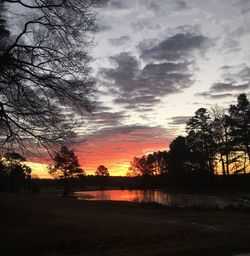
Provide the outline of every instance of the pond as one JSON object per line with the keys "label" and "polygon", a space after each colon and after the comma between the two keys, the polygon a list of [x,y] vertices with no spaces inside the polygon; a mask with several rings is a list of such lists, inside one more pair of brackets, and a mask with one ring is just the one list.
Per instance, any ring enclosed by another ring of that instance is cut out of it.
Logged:
{"label": "pond", "polygon": [[238,199],[226,198],[213,195],[193,194],[185,194],[171,193],[165,190],[98,190],[94,191],[81,191],[73,193],[78,200],[99,200],[104,201],[108,200],[115,201],[124,201],[144,203],[155,203],[170,207],[186,208],[190,207],[199,208],[217,208],[222,209],[226,207],[249,207],[249,203],[245,202],[242,202]]}

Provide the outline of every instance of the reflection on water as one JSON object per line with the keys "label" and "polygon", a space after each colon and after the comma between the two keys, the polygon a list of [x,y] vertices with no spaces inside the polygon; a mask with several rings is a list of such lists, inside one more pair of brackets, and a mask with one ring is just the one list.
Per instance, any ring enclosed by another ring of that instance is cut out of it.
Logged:
{"label": "reflection on water", "polygon": [[230,206],[242,206],[242,203],[239,202],[210,195],[179,194],[170,193],[163,190],[100,190],[98,191],[93,191],[75,192],[75,196],[80,200],[99,200],[106,201],[104,200],[123,201],[138,202],[142,202],[149,203],[147,202],[157,203],[165,206],[176,207],[195,207],[218,208],[224,208]]}

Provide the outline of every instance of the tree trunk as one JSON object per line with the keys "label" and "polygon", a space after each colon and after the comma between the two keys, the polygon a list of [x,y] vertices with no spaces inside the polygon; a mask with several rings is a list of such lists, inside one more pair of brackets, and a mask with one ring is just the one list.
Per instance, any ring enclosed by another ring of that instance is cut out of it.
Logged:
{"label": "tree trunk", "polygon": [[64,171],[64,191],[63,196],[66,197],[69,195],[68,186],[68,182],[67,178],[66,171]]}
{"label": "tree trunk", "polygon": [[223,160],[223,156],[221,153],[221,161],[223,176],[227,175],[226,174],[225,167],[224,158]]}

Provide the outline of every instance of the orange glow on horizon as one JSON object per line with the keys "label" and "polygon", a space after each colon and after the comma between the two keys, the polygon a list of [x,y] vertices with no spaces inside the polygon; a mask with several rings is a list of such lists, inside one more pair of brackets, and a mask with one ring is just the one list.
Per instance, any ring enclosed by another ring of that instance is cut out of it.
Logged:
{"label": "orange glow on horizon", "polygon": [[[94,174],[95,170],[99,165],[103,165],[107,167],[111,176],[125,176],[128,171],[128,167],[130,166],[130,161],[132,161],[134,157],[139,156],[150,153],[156,151],[160,151],[167,150],[169,143],[162,135],[163,131],[154,129],[153,131],[148,131],[145,135],[145,131],[137,131],[137,133],[123,134],[109,134],[102,136],[91,138],[81,145],[77,147],[76,152],[81,165],[87,174]],[[157,136],[154,134],[159,134],[162,136]]]}
{"label": "orange glow on horizon", "polygon": [[[124,176],[127,174],[130,163],[133,159],[133,158],[154,152],[168,150],[169,142],[166,138],[166,130],[158,127],[150,128],[145,129],[141,128],[126,132],[113,131],[91,136],[84,142],[72,148],[77,156],[82,167],[87,175],[93,175],[99,165],[103,165],[108,168],[108,170],[111,176]],[[53,178],[48,174],[47,165],[52,164],[51,160],[43,158],[35,158],[29,159],[29,165],[33,170],[32,175],[41,178]]]}
{"label": "orange glow on horizon", "polygon": [[42,163],[30,162],[26,162],[24,163],[32,169],[32,173],[31,174],[33,178],[52,179],[53,178],[48,172],[47,166],[49,165]]}

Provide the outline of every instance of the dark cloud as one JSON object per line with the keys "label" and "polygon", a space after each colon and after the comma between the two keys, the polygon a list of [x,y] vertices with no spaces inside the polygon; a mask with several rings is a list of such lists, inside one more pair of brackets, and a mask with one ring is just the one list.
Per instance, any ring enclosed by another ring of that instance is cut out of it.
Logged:
{"label": "dark cloud", "polygon": [[242,13],[240,14],[247,14],[249,12],[250,8],[250,1],[248,0],[232,0],[234,5],[239,8],[240,12]]}
{"label": "dark cloud", "polygon": [[214,100],[218,99],[222,99],[226,97],[231,97],[234,95],[231,93],[226,93],[218,94],[212,93],[209,91],[205,92],[203,92],[195,94],[195,96],[200,96],[204,97],[208,99]]}
{"label": "dark cloud", "polygon": [[[93,108],[92,112],[96,113],[106,111],[110,111],[111,109],[112,108],[104,105],[103,106],[103,102],[99,101],[95,101],[94,103],[93,101]],[[101,93],[99,90],[97,93]]]}
{"label": "dark cloud", "polygon": [[219,82],[215,83],[210,87],[209,91],[203,92],[196,94],[196,96],[200,96],[211,99],[220,99],[226,97],[235,96],[235,93],[241,92],[246,90],[249,89],[250,85],[250,69],[247,65],[243,64],[239,65],[233,66],[223,66],[219,69],[223,72],[222,76],[223,82]]}
{"label": "dark cloud", "polygon": [[218,50],[220,51],[219,52],[227,50],[225,51],[227,52],[237,52],[241,50],[241,45],[239,41],[240,40],[234,39],[232,38],[234,37],[229,37],[225,38],[225,39],[223,43],[223,48]]}
{"label": "dark cloud", "polygon": [[109,80],[113,81],[115,89],[120,87],[125,91],[130,91],[134,89],[134,85],[136,84],[136,78],[139,71],[139,63],[137,59],[133,56],[128,53],[125,52],[118,55],[111,57],[110,60],[114,63],[115,67],[113,68],[103,68],[100,70],[100,74],[105,78]]}
{"label": "dark cloud", "polygon": [[[231,66],[224,66],[220,69],[223,71],[222,78],[229,83],[236,87],[241,85],[242,87],[242,89],[247,89],[249,84],[250,84],[250,68],[248,65],[244,64],[239,64],[241,65]],[[243,84],[244,86],[245,84],[246,88],[244,88]],[[240,90],[240,87],[239,88]]]}
{"label": "dark cloud", "polygon": [[129,104],[135,106],[137,105],[148,106],[146,105],[151,106],[155,104],[160,102],[160,99],[155,97],[156,96],[150,95],[130,97],[126,97],[126,96],[130,96],[128,92],[128,94],[124,93],[122,96],[124,97],[115,98],[114,102],[120,104],[125,104],[125,105]]}
{"label": "dark cloud", "polygon": [[184,89],[190,86],[193,82],[192,77],[192,62],[182,62],[180,63],[168,62],[156,64],[148,64],[141,68],[138,60],[129,53],[122,53],[111,58],[115,65],[115,68],[104,68],[99,71],[102,77],[109,81],[114,89],[115,87],[119,96],[115,100],[116,103],[125,104],[132,104],[136,106],[146,104],[149,106],[159,102],[159,98],[165,95],[181,92]]}
{"label": "dark cloud", "polygon": [[[204,51],[209,47],[212,41],[210,38],[204,36],[198,32],[197,26],[182,26],[176,28],[176,31],[172,30],[171,36],[161,41],[157,38],[144,41],[137,46],[141,54],[139,58],[134,56],[128,52],[123,52],[115,56],[109,57],[113,64],[113,68],[103,68],[99,70],[99,74],[102,80],[103,84],[107,85],[107,90],[112,91],[112,95],[115,96],[114,103],[123,105],[127,107],[131,106],[140,112],[144,109],[149,109],[155,107],[160,101],[163,96],[181,92],[185,89],[191,86],[194,82],[194,73],[196,66],[194,53],[198,50],[199,52]],[[122,43],[125,38],[112,39],[111,43]],[[182,1],[177,1],[183,5]]]}
{"label": "dark cloud", "polygon": [[242,14],[246,14],[250,12],[250,7],[249,7],[245,9],[240,10],[242,11],[241,12]]}
{"label": "dark cloud", "polygon": [[102,8],[106,6],[108,5],[106,4],[108,4],[110,0],[91,0],[91,2],[94,6],[94,7],[98,8]]}
{"label": "dark cloud", "polygon": [[103,25],[105,24],[101,25],[97,28],[96,32],[99,33],[100,32],[104,32],[112,29],[112,27],[107,25]]}
{"label": "dark cloud", "polygon": [[190,116],[177,116],[170,118],[170,120],[169,124],[174,125],[182,125],[187,123],[187,121],[192,117]]}
{"label": "dark cloud", "polygon": [[111,44],[111,45],[115,46],[119,46],[124,44],[130,40],[130,36],[126,35],[124,36],[122,36],[118,38],[113,38],[109,39],[109,41]]}
{"label": "dark cloud", "polygon": [[126,1],[116,0],[105,0],[104,3],[105,1],[105,5],[114,9],[120,10],[125,9],[129,8],[128,7],[126,3]]}
{"label": "dark cloud", "polygon": [[116,125],[125,117],[125,113],[123,112],[96,112],[98,113],[93,113],[92,119],[95,123],[102,124],[102,127],[106,125]]}
{"label": "dark cloud", "polygon": [[[89,125],[88,126],[88,132],[92,133],[99,129],[101,127],[109,127],[121,125],[125,118],[129,117],[128,116],[124,111],[115,111],[110,108],[110,107],[103,105],[103,103],[99,101],[95,101],[95,106],[92,112],[92,113],[87,116],[86,117],[86,121]],[[83,129],[81,130],[84,130],[84,126]]]}
{"label": "dark cloud", "polygon": [[214,83],[210,89],[213,92],[219,92],[232,91],[236,91],[234,90],[239,91],[244,90],[249,88],[249,84],[234,85],[229,83],[215,83],[215,85]]}
{"label": "dark cloud", "polygon": [[114,126],[120,124],[123,119],[126,116],[124,112],[94,112],[90,119],[92,122],[93,123],[100,125],[103,127],[108,126]]}
{"label": "dark cloud", "polygon": [[184,10],[188,9],[188,6],[186,2],[182,0],[176,0],[175,5],[176,3],[176,10]]}
{"label": "dark cloud", "polygon": [[144,21],[139,21],[133,22],[131,23],[131,27],[132,27],[134,31],[139,32],[140,32],[145,29],[150,30],[157,30],[161,28],[162,27],[158,24],[154,24],[147,20],[142,20]]}
{"label": "dark cloud", "polygon": [[[163,140],[171,136],[171,130],[160,126],[148,126],[140,125],[134,124],[136,125],[124,125],[116,126],[108,128],[105,128],[98,131],[93,135],[96,138],[102,138],[110,136],[115,137],[118,135],[120,136],[117,138],[123,142],[125,141],[136,142],[141,142],[145,141],[145,136],[148,138],[158,138],[161,140]],[[126,135],[126,140],[125,138],[121,135]]]}
{"label": "dark cloud", "polygon": [[156,2],[151,2],[149,5],[149,9],[156,13],[159,13],[162,9],[160,5]]}
{"label": "dark cloud", "polygon": [[245,26],[238,27],[238,28],[232,31],[229,35],[231,37],[238,37],[236,38],[241,37],[247,35],[249,35],[250,33],[250,27],[245,25]]}
{"label": "dark cloud", "polygon": [[161,42],[157,45],[151,48],[145,48],[145,44],[141,44],[137,47],[141,50],[141,58],[145,60],[168,60],[173,61],[182,59],[187,57],[191,55],[193,51],[198,50],[203,50],[208,48],[212,43],[211,39],[200,34],[190,33],[179,33],[167,38]]}
{"label": "dark cloud", "polygon": [[237,76],[238,74],[238,77],[244,80],[248,80],[249,83],[250,81],[250,68],[249,66],[245,66],[238,72]]}

